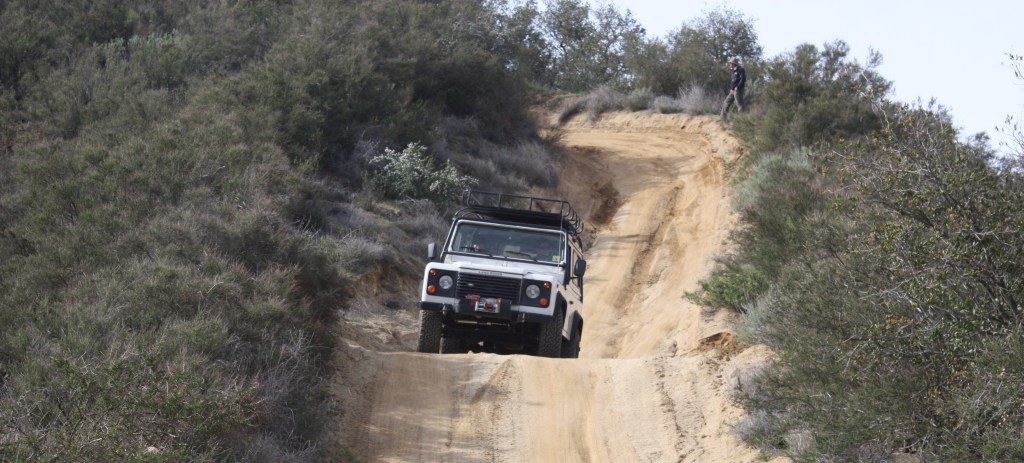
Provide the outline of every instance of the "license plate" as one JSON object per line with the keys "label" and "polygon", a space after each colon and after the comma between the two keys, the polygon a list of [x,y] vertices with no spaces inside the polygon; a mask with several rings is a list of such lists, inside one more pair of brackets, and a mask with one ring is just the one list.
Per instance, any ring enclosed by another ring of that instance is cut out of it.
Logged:
{"label": "license plate", "polygon": [[494,313],[498,313],[500,308],[500,304],[501,300],[493,298],[482,298],[477,301],[475,309],[477,312]]}

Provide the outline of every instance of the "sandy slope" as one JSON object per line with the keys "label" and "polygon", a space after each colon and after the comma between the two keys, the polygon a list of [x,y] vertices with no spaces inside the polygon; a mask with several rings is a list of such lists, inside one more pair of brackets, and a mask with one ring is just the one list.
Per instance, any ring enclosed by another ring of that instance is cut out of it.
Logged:
{"label": "sandy slope", "polygon": [[559,130],[570,155],[564,162],[560,195],[570,199],[594,227],[585,290],[585,323],[581,360],[475,354],[443,356],[407,353],[348,352],[345,394],[353,396],[343,430],[359,460],[405,462],[481,461],[504,462],[740,462],[756,460],[757,453],[736,440],[729,428],[743,413],[729,402],[730,393],[748,367],[762,363],[768,354],[761,347],[747,348],[732,341],[730,315],[701,308],[682,299],[711,268],[732,224],[725,171],[738,154],[738,146],[712,118],[617,112],[592,123],[581,115]]}

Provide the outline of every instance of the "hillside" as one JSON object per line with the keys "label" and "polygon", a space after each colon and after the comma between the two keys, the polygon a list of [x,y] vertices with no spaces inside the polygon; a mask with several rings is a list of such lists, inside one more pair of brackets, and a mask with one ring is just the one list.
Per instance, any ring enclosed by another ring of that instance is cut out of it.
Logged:
{"label": "hillside", "polygon": [[[138,461],[595,460],[744,461],[755,457],[729,433],[732,422],[745,444],[799,461],[1024,461],[1024,135],[1017,115],[993,136],[964,136],[944,104],[891,102],[894,84],[879,73],[880,52],[858,62],[844,40],[802,45],[776,56],[764,56],[752,18],[722,5],[681,24],[670,36],[653,37],[625,10],[578,0],[496,2],[387,0],[323,2],[62,1],[10,0],[0,7],[0,205],[0,461]],[[587,214],[590,251],[583,356],[579,361],[476,355],[440,357],[410,354],[416,341],[416,290],[426,242],[442,238],[455,194],[470,185],[493,191],[566,197]],[[730,57],[740,57],[748,77],[748,110],[729,119],[728,132],[707,116],[721,108]],[[562,128],[538,124],[529,111],[542,102],[575,119]],[[1008,70],[1021,82],[1024,56],[1009,54]]]}
{"label": "hillside", "polygon": [[[703,308],[681,298],[708,273],[733,224],[726,173],[739,154],[738,144],[710,117],[614,112],[593,123],[580,116],[558,130],[569,155],[561,162],[561,184],[556,194],[569,198],[586,217],[595,234],[588,252],[590,267],[585,287],[585,326],[580,360],[475,354],[442,356],[403,352],[381,352],[379,345],[351,346],[348,355],[354,365],[338,383],[337,396],[349,411],[342,427],[360,459],[371,461],[733,461],[756,461],[758,452],[739,443],[729,429],[743,413],[730,402],[730,393],[744,378],[744,371],[765,361],[767,350],[733,342],[730,313]],[[417,326],[391,327],[407,341]]]}

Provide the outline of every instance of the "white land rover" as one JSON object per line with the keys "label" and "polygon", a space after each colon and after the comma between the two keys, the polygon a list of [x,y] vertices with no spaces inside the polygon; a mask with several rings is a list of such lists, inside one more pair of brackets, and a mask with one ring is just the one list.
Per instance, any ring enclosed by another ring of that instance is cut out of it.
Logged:
{"label": "white land rover", "polygon": [[583,227],[582,221],[568,201],[467,190],[462,195],[462,208],[453,216],[451,228],[439,254],[434,243],[428,245],[428,262],[420,289],[420,325],[417,351],[431,353],[463,353],[467,351],[534,354],[546,357],[578,358],[582,328],[583,275],[586,267],[579,235]]}

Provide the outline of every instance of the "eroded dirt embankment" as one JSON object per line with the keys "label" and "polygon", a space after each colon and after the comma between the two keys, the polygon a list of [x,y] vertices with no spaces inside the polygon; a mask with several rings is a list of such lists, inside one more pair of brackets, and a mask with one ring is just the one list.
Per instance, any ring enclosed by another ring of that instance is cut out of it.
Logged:
{"label": "eroded dirt embankment", "polygon": [[[731,314],[705,309],[682,298],[711,268],[733,224],[726,173],[739,154],[739,145],[710,117],[615,112],[593,123],[580,116],[559,129],[570,154],[562,164],[562,184],[554,194],[569,199],[594,228],[585,289],[585,323],[580,360],[482,354],[446,355],[377,352],[372,341],[346,350],[344,386],[336,391],[347,411],[341,429],[359,460],[404,462],[477,461],[504,462],[755,462],[758,453],[740,443],[729,429],[743,414],[728,398],[746,369],[766,361],[766,349],[737,345],[731,334]],[[415,336],[414,321],[402,332],[393,335],[400,343]]]}

